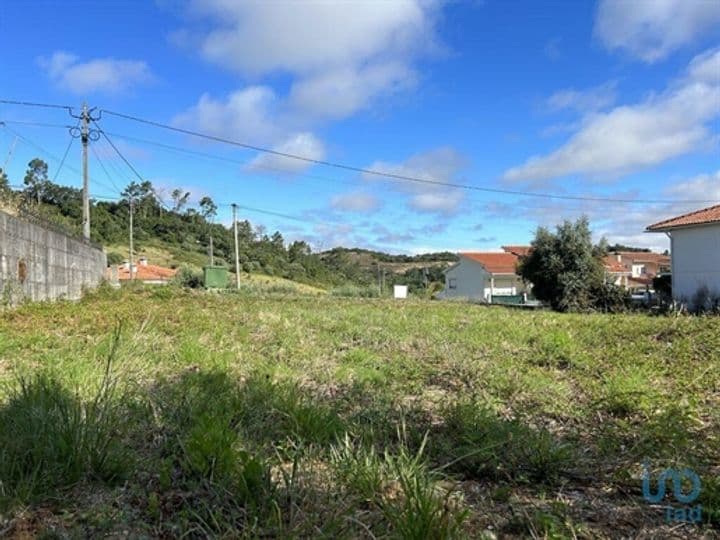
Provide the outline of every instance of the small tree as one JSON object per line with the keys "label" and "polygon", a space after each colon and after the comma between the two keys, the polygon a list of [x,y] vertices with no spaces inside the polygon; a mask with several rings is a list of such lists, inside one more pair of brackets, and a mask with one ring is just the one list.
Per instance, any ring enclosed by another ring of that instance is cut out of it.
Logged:
{"label": "small tree", "polygon": [[24,179],[24,183],[27,187],[26,194],[28,198],[36,199],[39,206],[44,192],[47,188],[49,182],[48,175],[48,164],[39,158],[34,158],[28,163],[28,167]]}
{"label": "small tree", "polygon": [[559,311],[585,311],[591,309],[600,309],[604,311],[614,311],[626,303],[627,294],[613,285],[606,282],[602,258],[604,254],[604,242],[597,246],[593,245],[588,221],[585,216],[574,223],[567,221],[558,226],[555,234],[543,227],[538,228],[530,253],[521,260],[517,271],[524,281],[532,283],[534,296]]}

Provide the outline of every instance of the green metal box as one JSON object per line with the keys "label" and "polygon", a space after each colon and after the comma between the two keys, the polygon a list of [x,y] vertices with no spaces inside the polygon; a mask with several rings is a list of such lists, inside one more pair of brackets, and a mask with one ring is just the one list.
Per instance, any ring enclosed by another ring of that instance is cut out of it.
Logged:
{"label": "green metal box", "polygon": [[222,266],[206,266],[203,268],[204,272],[204,284],[205,288],[226,288],[228,281],[228,271],[226,267]]}

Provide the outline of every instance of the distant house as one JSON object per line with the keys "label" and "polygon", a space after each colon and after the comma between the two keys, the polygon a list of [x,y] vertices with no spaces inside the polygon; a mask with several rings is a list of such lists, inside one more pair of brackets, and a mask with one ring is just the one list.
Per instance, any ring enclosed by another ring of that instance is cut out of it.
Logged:
{"label": "distant house", "polygon": [[490,303],[501,302],[509,297],[517,296],[527,292],[528,288],[516,273],[516,267],[520,257],[518,248],[530,249],[524,246],[504,246],[504,252],[459,252],[459,261],[445,271],[445,288],[437,297],[446,299],[455,298],[481,301]]}
{"label": "distant house", "polygon": [[132,279],[148,284],[158,284],[160,285],[169,283],[177,273],[177,269],[166,268],[161,266],[149,264],[147,258],[141,257],[136,264],[132,264],[132,276],[130,265],[127,261],[121,265],[110,268],[108,279],[112,282],[126,282]]}
{"label": "distant house", "polygon": [[671,239],[671,265],[673,297],[679,301],[691,301],[697,291],[705,286],[712,293],[720,295],[720,204],[685,214],[656,223],[647,227],[646,232],[666,233]]}
{"label": "distant house", "polygon": [[618,251],[608,255],[603,260],[606,274],[614,284],[629,289],[643,289],[652,286],[653,278],[661,273],[670,271],[671,260],[669,255],[647,252]]}

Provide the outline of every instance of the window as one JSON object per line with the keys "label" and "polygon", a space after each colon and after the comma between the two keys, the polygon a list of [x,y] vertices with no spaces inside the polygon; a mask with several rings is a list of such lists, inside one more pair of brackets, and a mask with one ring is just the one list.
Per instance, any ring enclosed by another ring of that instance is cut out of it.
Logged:
{"label": "window", "polygon": [[449,278],[448,283],[448,285],[449,289],[456,289],[457,287],[456,278]]}

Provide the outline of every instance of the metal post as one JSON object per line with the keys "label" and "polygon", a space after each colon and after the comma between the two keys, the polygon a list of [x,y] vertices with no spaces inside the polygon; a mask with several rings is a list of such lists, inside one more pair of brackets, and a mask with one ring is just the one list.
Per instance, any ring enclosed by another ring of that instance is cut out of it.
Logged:
{"label": "metal post", "polygon": [[233,215],[234,238],[235,256],[235,264],[236,282],[236,286],[239,291],[240,288],[240,276],[239,253],[238,238],[237,223],[236,212],[237,206],[234,202],[232,205]]}
{"label": "metal post", "polygon": [[134,204],[134,200],[130,197],[130,205],[129,228],[129,264],[130,280],[134,280],[133,267],[133,249],[134,251],[133,242],[133,222]]}
{"label": "metal post", "polygon": [[88,109],[87,104],[83,102],[81,117],[81,131],[82,155],[83,194],[82,192],[83,202],[83,235],[86,239],[90,239],[90,218],[89,195],[88,162],[89,125],[90,115]]}

